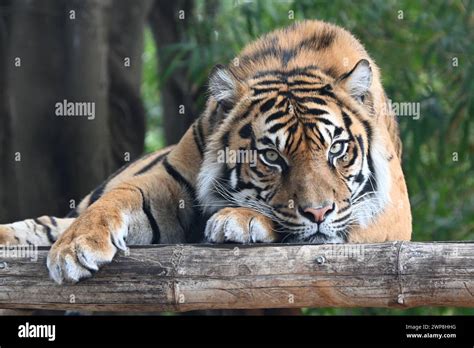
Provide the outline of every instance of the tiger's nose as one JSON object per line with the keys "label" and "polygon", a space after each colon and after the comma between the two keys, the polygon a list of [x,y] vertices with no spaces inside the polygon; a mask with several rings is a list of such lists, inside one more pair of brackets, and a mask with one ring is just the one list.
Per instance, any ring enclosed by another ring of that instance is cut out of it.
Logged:
{"label": "tiger's nose", "polygon": [[303,210],[303,215],[309,219],[313,222],[320,223],[322,223],[329,213],[333,211],[335,208],[335,203],[331,203],[333,204],[326,205],[322,207],[316,208],[307,208]]}

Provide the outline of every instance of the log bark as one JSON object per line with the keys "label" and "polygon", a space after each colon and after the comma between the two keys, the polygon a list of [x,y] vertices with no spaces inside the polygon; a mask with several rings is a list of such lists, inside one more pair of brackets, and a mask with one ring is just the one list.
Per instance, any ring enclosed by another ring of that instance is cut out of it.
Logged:
{"label": "log bark", "polygon": [[45,263],[47,248],[38,249],[38,260],[8,256],[5,250],[0,255],[0,308],[24,308],[96,311],[181,311],[215,309],[330,307],[384,307],[405,308],[421,306],[441,306],[474,307],[474,243],[428,243],[395,242],[379,244],[325,245],[213,245],[166,245],[137,247],[131,248],[128,256],[122,254],[91,278],[74,285],[58,286],[48,279]]}

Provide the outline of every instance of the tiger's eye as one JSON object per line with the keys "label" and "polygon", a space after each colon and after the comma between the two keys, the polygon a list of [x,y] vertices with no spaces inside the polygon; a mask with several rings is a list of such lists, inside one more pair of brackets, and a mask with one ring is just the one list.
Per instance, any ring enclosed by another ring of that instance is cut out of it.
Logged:
{"label": "tiger's eye", "polygon": [[336,143],[335,143],[331,146],[330,151],[333,154],[337,154],[341,151],[342,147],[342,143],[338,142]]}
{"label": "tiger's eye", "polygon": [[279,154],[274,150],[266,150],[264,154],[266,160],[268,160],[270,162],[274,162],[278,160],[279,156]]}

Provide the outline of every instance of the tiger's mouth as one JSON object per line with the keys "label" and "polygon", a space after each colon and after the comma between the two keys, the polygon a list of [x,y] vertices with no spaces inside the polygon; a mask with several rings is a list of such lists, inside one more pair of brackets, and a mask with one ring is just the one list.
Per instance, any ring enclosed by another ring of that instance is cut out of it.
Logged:
{"label": "tiger's mouth", "polygon": [[347,231],[334,233],[328,233],[322,230],[320,225],[315,224],[315,226],[307,226],[303,228],[298,229],[294,229],[286,227],[283,227],[285,232],[281,242],[285,243],[299,243],[322,244],[347,243]]}
{"label": "tiger's mouth", "polygon": [[294,243],[315,244],[335,244],[346,243],[346,240],[340,236],[329,236],[318,231],[316,231],[310,234],[294,233],[288,232],[282,239],[282,243]]}

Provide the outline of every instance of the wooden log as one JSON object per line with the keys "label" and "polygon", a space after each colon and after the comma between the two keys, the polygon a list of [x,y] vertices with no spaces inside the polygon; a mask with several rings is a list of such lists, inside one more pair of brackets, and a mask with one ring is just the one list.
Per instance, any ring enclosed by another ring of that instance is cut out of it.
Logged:
{"label": "wooden log", "polygon": [[466,242],[461,243],[439,242],[429,243],[394,242],[378,244],[295,245],[167,245],[132,247],[127,255],[121,254],[91,278],[74,285],[58,286],[48,278],[45,262],[48,248],[37,249],[37,259],[10,256],[5,248],[0,256],[0,308],[24,308],[99,311],[181,311],[215,309],[329,307],[384,307],[405,308],[421,306],[441,306],[474,307],[474,243]]}

